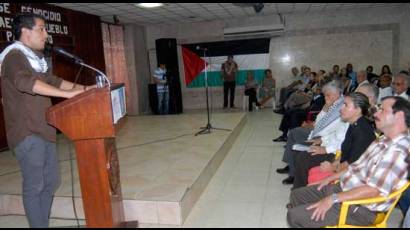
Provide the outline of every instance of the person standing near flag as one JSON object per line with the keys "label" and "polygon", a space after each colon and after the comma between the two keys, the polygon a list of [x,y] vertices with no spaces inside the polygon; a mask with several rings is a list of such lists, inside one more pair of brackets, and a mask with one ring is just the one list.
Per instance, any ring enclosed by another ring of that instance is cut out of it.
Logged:
{"label": "person standing near flag", "polygon": [[238,65],[233,59],[233,55],[229,55],[227,61],[222,64],[221,67],[221,76],[223,80],[224,92],[224,102],[223,109],[227,108],[228,104],[228,92],[230,95],[230,108],[235,108],[234,103],[235,90],[236,82],[236,74],[238,71]]}
{"label": "person standing near flag", "polygon": [[158,68],[154,71],[154,80],[157,85],[158,103],[158,111],[159,115],[168,114],[169,93],[167,78],[166,73],[167,75],[167,70],[165,64],[160,64]]}

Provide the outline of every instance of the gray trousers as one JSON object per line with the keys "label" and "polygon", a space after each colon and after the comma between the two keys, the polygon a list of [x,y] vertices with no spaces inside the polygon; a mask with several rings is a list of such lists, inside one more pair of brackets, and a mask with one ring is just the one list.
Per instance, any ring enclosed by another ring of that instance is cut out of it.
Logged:
{"label": "gray trousers", "polygon": [[166,92],[159,92],[157,93],[158,97],[158,113],[161,115],[168,114],[169,112],[169,91],[164,91]]}
{"label": "gray trousers", "polygon": [[58,158],[56,150],[56,144],[48,141],[36,135],[29,135],[13,149],[15,153],[21,168],[23,180],[23,202],[24,208],[30,227],[37,228],[45,228],[49,226],[49,217],[54,193],[58,187],[60,182],[60,175],[58,162]]}
{"label": "gray trousers", "polygon": [[283,156],[282,161],[286,162],[289,166],[289,176],[294,176],[295,169],[294,158],[295,151],[292,150],[292,146],[295,144],[302,143],[308,138],[311,130],[306,128],[305,128],[300,127],[289,130],[287,140],[285,151]]}
{"label": "gray trousers", "polygon": [[[342,192],[342,190],[339,184],[335,185],[333,184],[324,187],[320,191],[316,191],[318,186],[308,186],[293,190],[290,197],[290,203],[292,204],[293,208],[288,209],[287,218],[289,225],[292,227],[316,228],[336,225],[338,222],[340,214],[341,204],[334,204],[327,212],[323,221],[319,220],[320,221],[310,220],[314,209],[308,210],[306,208],[311,205],[332,194]],[[362,226],[369,225],[373,223],[376,217],[377,213],[369,210],[365,207],[359,205],[357,206],[350,206],[348,211],[347,224]]]}

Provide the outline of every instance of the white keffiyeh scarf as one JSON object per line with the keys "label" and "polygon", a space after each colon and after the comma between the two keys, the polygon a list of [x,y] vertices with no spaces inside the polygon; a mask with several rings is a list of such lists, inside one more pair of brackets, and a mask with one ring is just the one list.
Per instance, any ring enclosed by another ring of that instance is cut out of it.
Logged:
{"label": "white keffiyeh scarf", "polygon": [[344,97],[342,95],[339,99],[334,102],[332,106],[330,106],[328,111],[324,117],[318,121],[314,128],[311,135],[313,137],[311,138],[316,137],[317,134],[334,121],[340,117],[340,110],[342,106],[344,101]]}
{"label": "white keffiyeh scarf", "polygon": [[20,50],[25,55],[31,66],[35,71],[43,73],[47,72],[48,68],[48,65],[44,57],[40,59],[32,50],[19,41],[15,41],[14,43],[6,47],[0,55],[0,68],[1,70],[1,65],[4,59],[4,58],[11,50],[16,49]]}

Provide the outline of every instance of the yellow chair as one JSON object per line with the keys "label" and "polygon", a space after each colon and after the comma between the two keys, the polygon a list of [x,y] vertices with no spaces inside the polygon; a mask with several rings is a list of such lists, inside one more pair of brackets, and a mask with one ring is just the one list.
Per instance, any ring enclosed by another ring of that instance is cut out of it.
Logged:
{"label": "yellow chair", "polygon": [[340,149],[338,149],[337,151],[336,149],[335,156],[335,161],[338,160],[340,160],[341,156],[342,153]]}
{"label": "yellow chair", "polygon": [[[387,228],[387,221],[391,213],[395,207],[400,198],[402,194],[409,186],[410,182],[408,182],[398,190],[392,193],[387,197],[379,197],[360,200],[346,201],[342,203],[338,225],[334,226],[327,226],[326,228]],[[368,226],[355,226],[346,224],[347,215],[348,211],[350,205],[361,205],[379,203],[384,202],[391,199],[395,199],[393,203],[387,212],[378,213],[375,221],[372,225]]]}

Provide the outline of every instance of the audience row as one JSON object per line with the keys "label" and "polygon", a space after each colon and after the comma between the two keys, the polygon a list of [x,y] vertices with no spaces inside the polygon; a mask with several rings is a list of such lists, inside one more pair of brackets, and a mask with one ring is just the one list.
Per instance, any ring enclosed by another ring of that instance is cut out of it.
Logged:
{"label": "audience row", "polygon": [[[303,75],[298,75],[298,68],[291,69],[296,81],[281,89],[279,101],[281,107],[274,112],[284,114],[279,128],[284,134],[272,141],[286,141],[283,161],[288,165],[284,168],[276,169],[278,173],[289,174],[287,178],[283,180],[283,184],[293,184],[288,210],[288,221],[291,227],[320,227],[337,225],[341,211],[341,203],[345,201],[378,197],[385,197],[404,186],[408,186],[410,137],[408,130],[410,123],[410,112],[408,74],[405,70],[392,77],[389,66],[385,65],[380,75],[373,74],[371,65],[364,71],[353,73],[351,63],[339,72],[336,64],[329,75],[322,71],[312,74],[309,67],[302,66]],[[378,214],[389,210],[393,203],[390,199],[376,204],[353,206],[354,210],[347,213],[347,224],[368,226],[374,223]],[[405,215],[408,211],[410,200],[410,190],[406,190],[398,203]],[[410,214],[404,219],[404,226],[410,225]],[[304,100],[297,99],[305,96]]]}

